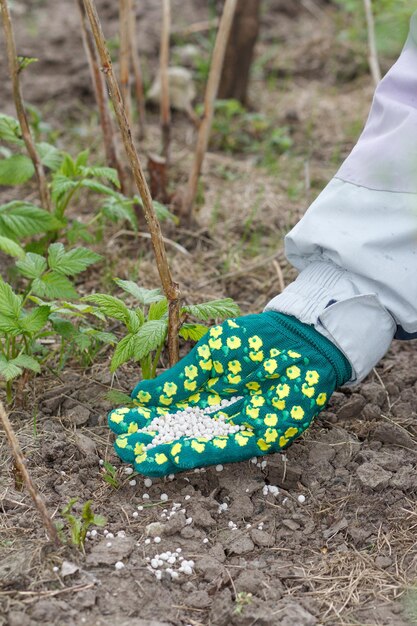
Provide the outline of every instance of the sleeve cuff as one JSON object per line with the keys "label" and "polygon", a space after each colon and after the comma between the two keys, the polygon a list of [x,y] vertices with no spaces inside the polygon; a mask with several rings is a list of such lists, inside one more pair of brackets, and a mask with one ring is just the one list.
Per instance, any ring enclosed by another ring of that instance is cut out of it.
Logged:
{"label": "sleeve cuff", "polygon": [[355,275],[342,269],[330,262],[313,262],[302,271],[295,282],[291,284],[280,294],[274,298],[266,305],[265,310],[274,310],[297,318],[304,323],[313,325],[315,329],[335,344],[350,362],[352,369],[352,379],[348,384],[356,384],[362,381],[388,350],[396,330],[396,324],[393,318],[381,304],[375,293],[361,293],[355,284]]}

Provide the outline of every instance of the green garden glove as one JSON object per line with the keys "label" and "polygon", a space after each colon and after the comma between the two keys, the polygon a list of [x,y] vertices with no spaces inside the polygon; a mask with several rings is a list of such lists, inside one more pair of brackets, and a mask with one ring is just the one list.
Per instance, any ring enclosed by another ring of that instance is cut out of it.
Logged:
{"label": "green garden glove", "polygon": [[[309,426],[316,415],[323,409],[334,390],[351,378],[351,368],[343,354],[328,340],[313,328],[292,317],[277,312],[270,311],[229,320],[212,328],[181,361],[155,379],[141,381],[131,393],[135,406],[115,409],[108,416],[110,428],[118,434],[115,444],[115,450],[122,460],[133,463],[139,473],[149,476],[162,476],[204,466],[240,461],[285,449]],[[152,440],[160,434],[149,426],[155,418],[170,414],[181,423],[187,422],[187,416],[197,407],[208,412],[217,405],[217,410],[209,414],[211,419],[221,418],[232,432],[211,437],[192,433],[154,446]]]}

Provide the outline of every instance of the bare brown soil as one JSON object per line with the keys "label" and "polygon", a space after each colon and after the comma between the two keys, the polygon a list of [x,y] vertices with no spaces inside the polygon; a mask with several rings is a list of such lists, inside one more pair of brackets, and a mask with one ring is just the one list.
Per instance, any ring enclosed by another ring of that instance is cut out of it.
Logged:
{"label": "bare brown soil", "polygon": [[[417,353],[415,343],[395,343],[387,356],[359,388],[338,390],[312,429],[284,455],[273,455],[260,467],[251,462],[177,476],[173,481],[156,481],[146,489],[140,476],[133,485],[112,451],[112,436],[104,423],[110,404],[102,397],[112,384],[129,392],[138,377],[133,367],[122,368],[113,382],[108,372],[109,352],[102,352],[96,364],[87,370],[70,363],[60,375],[45,374],[27,382],[10,414],[33,476],[55,518],[71,497],[93,501],[94,512],[107,516],[106,537],[102,528],[86,541],[85,554],[69,547],[56,550],[49,544],[27,494],[16,483],[5,438],[0,435],[0,626],[229,626],[412,626],[417,620],[408,614],[416,572]],[[251,95],[252,106],[290,128],[296,148],[280,159],[278,173],[254,166],[254,155],[208,153],[204,175],[204,203],[198,214],[198,229],[165,227],[166,235],[186,248],[188,255],[169,247],[173,270],[188,301],[227,295],[237,299],[243,312],[258,312],[279,289],[280,279],[289,282],[295,275],[283,257],[282,239],[351,148],[369,107],[373,87],[358,49],[339,42],[332,11],[323,20],[292,2],[268,1],[266,6]],[[57,143],[74,151],[90,145],[94,153],[101,150],[86,62],[82,50],[75,5],[67,0],[15,1],[19,53],[41,59],[25,73],[25,96],[59,132]],[[103,275],[88,274],[83,290],[110,288],[109,276],[134,277],[147,286],[157,285],[157,274],[147,239],[138,243],[122,231],[113,228],[100,248],[108,261]],[[174,115],[172,185],[174,189],[186,179],[193,142],[193,128],[181,114]],[[151,76],[157,65],[159,2],[141,2],[140,50]],[[158,582],[147,559],[180,548],[184,557],[195,561],[195,573],[173,581],[166,575]],[[173,13],[177,30],[207,17],[206,3],[175,0]],[[109,37],[116,33],[117,2],[97,1]],[[149,132],[141,154],[160,145],[157,116],[150,113]],[[103,481],[100,458],[118,466],[118,490]],[[0,94],[3,110],[13,114],[9,81],[1,67]],[[263,494],[265,483],[280,487],[277,497]],[[22,190],[3,190],[0,198],[22,197]],[[174,502],[183,508],[167,521],[164,509],[171,510]],[[24,194],[35,199],[37,193],[28,186]],[[115,570],[116,561],[123,561],[124,569]],[[154,543],[153,534],[161,535],[161,543]],[[77,209],[81,215],[89,209],[81,205]]]}

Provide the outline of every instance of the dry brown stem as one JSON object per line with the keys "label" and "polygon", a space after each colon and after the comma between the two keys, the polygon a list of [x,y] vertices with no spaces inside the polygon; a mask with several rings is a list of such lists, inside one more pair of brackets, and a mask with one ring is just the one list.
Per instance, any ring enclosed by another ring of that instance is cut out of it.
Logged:
{"label": "dry brown stem", "polygon": [[178,284],[173,281],[162,236],[160,225],[154,209],[151,196],[137,152],[132,139],[131,129],[128,122],[119,87],[113,70],[110,56],[95,6],[94,0],[83,0],[84,5],[90,24],[100,58],[102,69],[105,74],[110,96],[123,140],[124,145],[136,185],[143,203],[145,217],[150,233],[158,270],[164,292],[169,302],[169,319],[168,342],[170,365],[175,364],[178,360],[178,339],[180,300],[180,293]]}
{"label": "dry brown stem", "polygon": [[132,19],[129,22],[129,30],[131,53],[131,58],[134,78],[134,82],[139,122],[139,137],[144,139],[146,130],[146,122],[145,101],[142,72],[137,43],[136,32],[136,25],[135,0],[129,0],[131,4],[131,15]]}
{"label": "dry brown stem", "polygon": [[58,546],[60,542],[57,531],[50,517],[44,502],[38,490],[34,484],[26,466],[23,454],[16,436],[2,402],[0,400],[0,422],[3,427],[13,455],[15,465],[36,507],[44,525],[46,531],[50,540]]}
{"label": "dry brown stem", "polygon": [[34,143],[31,133],[24,105],[19,79],[20,67],[17,55],[13,28],[7,0],[0,0],[1,9],[10,75],[12,81],[13,97],[18,119],[25,144],[29,155],[32,160],[38,185],[41,202],[44,209],[50,211],[51,209],[50,195],[44,169]]}
{"label": "dry brown stem", "polygon": [[130,83],[130,62],[131,56],[130,35],[131,29],[129,25],[131,18],[131,2],[128,0],[119,0],[119,34],[120,54],[119,58],[120,76],[120,85],[127,118],[131,127],[132,125],[132,111]]}
{"label": "dry brown stem", "polygon": [[381,72],[378,57],[376,42],[374,19],[371,0],[364,0],[364,5],[367,24],[369,53],[369,65],[373,79],[376,85],[381,81]]}
{"label": "dry brown stem", "polygon": [[226,0],[221,18],[214,48],[208,80],[206,88],[203,117],[199,128],[195,155],[184,198],[183,211],[191,220],[193,207],[198,185],[198,181],[208,144],[214,111],[214,105],[217,94],[222,71],[226,48],[235,14],[237,0]]}
{"label": "dry brown stem", "polygon": [[168,70],[169,60],[170,33],[171,15],[171,11],[170,0],[162,0],[162,8],[163,12],[162,19],[162,25],[160,49],[160,81],[161,85],[160,96],[160,115],[162,139],[162,154],[168,162],[170,136],[170,105],[169,82]]}
{"label": "dry brown stem", "polygon": [[123,168],[118,158],[117,153],[113,124],[108,106],[108,99],[105,80],[100,70],[99,61],[93,38],[90,30],[87,25],[85,12],[82,0],[77,0],[77,4],[80,12],[82,37],[85,50],[89,65],[99,116],[103,134],[105,153],[108,166],[116,169],[118,173],[122,191],[125,189],[125,178]]}

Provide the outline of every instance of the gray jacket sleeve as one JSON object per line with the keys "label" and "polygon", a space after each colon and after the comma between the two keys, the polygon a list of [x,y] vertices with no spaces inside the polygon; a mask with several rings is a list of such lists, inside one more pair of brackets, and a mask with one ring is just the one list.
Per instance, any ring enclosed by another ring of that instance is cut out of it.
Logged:
{"label": "gray jacket sleeve", "polygon": [[297,280],[269,302],[266,309],[284,312],[310,324],[336,344],[349,359],[353,372],[351,384],[362,380],[386,352],[394,336],[402,339],[417,338],[417,12],[411,19],[409,36],[399,59],[378,85],[366,126],[357,144],[332,180],[285,239],[286,258],[300,271]]}

